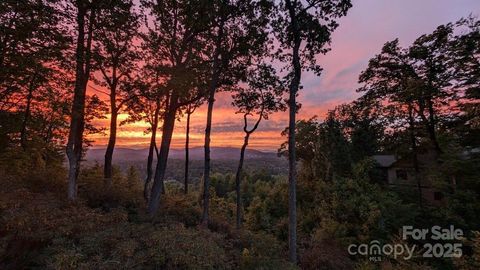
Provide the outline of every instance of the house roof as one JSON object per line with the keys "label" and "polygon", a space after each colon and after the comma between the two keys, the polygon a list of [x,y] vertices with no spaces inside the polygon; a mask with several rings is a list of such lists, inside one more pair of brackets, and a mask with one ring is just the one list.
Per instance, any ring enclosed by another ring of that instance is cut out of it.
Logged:
{"label": "house roof", "polygon": [[396,160],[396,159],[394,155],[373,155],[372,157],[380,166],[381,167],[390,167]]}
{"label": "house roof", "polygon": [[[432,167],[436,165],[438,160],[437,155],[434,150],[424,150],[423,152],[417,153],[417,157],[418,165],[421,167]],[[404,156],[395,161],[394,163],[389,166],[391,167],[406,167],[413,168],[414,166],[414,156],[411,152],[410,154]]]}

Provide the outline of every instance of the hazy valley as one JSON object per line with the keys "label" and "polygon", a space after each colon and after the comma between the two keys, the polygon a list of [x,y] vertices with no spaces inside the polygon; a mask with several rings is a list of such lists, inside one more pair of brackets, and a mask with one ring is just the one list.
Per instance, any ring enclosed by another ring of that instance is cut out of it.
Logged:
{"label": "hazy valley", "polygon": [[[277,153],[271,152],[267,152],[251,149],[247,149],[245,159],[245,172],[262,172],[271,175],[286,175],[288,172],[288,161],[283,157],[278,157]],[[134,166],[140,173],[142,180],[146,175],[146,159],[148,155],[148,148],[135,149],[129,148],[116,148],[113,155],[113,164],[123,172],[126,172],[130,166]],[[238,166],[238,161],[240,153],[240,149],[231,147],[211,147],[212,173],[235,173]],[[184,178],[185,157],[185,153],[184,149],[170,149],[166,173],[166,180],[170,181],[174,180],[182,182]],[[203,169],[204,147],[195,147],[190,149],[190,168],[189,172],[190,180],[194,183],[200,179],[203,173]],[[101,148],[93,148],[88,150],[85,157],[87,166],[93,166],[95,163],[102,164],[104,160],[105,149]]]}

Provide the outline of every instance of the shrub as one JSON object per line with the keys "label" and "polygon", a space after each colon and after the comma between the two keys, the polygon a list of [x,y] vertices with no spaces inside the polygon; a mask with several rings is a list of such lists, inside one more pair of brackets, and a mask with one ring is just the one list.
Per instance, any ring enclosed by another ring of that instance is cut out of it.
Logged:
{"label": "shrub", "polygon": [[349,258],[345,248],[341,246],[333,240],[323,240],[321,241],[316,241],[301,253],[300,261],[300,265],[302,269],[334,270],[348,269],[352,269],[354,266],[354,264]]}
{"label": "shrub", "polygon": [[242,251],[240,262],[240,269],[297,269],[286,260],[284,254],[285,246],[274,237],[274,236],[263,233],[254,233],[247,231],[240,231],[239,243]]}

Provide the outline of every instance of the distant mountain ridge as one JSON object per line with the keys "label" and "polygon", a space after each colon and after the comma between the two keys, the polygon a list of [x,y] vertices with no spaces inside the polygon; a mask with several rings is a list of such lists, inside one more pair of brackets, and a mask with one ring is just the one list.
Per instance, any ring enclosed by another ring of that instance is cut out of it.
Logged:
{"label": "distant mountain ridge", "polygon": [[[123,148],[115,148],[114,152],[113,159],[117,161],[124,161],[143,160],[147,158],[148,154],[148,148],[139,149]],[[211,158],[217,160],[239,160],[240,150],[241,149],[232,147],[211,147]],[[246,149],[246,159],[278,159],[276,153],[259,151],[254,149]],[[88,149],[86,156],[86,160],[91,162],[96,160],[99,161],[103,161],[105,152],[105,149],[98,148]],[[202,160],[204,157],[204,147],[195,147],[190,149],[190,160]],[[184,159],[185,155],[184,149],[170,149],[169,154],[169,159]]]}

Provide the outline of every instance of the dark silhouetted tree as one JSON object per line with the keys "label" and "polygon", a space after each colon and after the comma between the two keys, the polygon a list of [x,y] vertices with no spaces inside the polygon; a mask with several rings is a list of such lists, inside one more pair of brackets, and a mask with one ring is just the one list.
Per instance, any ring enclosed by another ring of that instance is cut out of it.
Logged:
{"label": "dark silhouetted tree", "polygon": [[278,55],[279,59],[288,64],[287,68],[289,72],[288,79],[289,85],[289,144],[289,236],[289,259],[292,263],[296,263],[297,259],[296,215],[296,173],[295,130],[297,108],[296,97],[300,88],[301,80],[301,75],[303,70],[311,70],[319,76],[321,69],[316,60],[318,54],[327,52],[328,50],[325,46],[331,42],[331,33],[335,30],[338,25],[336,21],[339,17],[345,16],[348,10],[351,6],[351,0],[333,0],[323,1],[309,0],[305,1],[291,0],[277,1],[277,6],[276,17],[272,26],[275,34],[280,44],[279,54]]}
{"label": "dark silhouetted tree", "polygon": [[117,121],[118,115],[128,100],[132,98],[131,80],[136,68],[136,62],[138,55],[135,47],[133,43],[137,35],[139,28],[139,20],[133,9],[133,2],[129,0],[116,0],[110,8],[102,10],[99,15],[98,26],[96,32],[96,41],[93,49],[94,51],[95,69],[99,70],[101,74],[100,78],[95,80],[96,83],[107,89],[110,103],[110,117],[109,138],[105,154],[104,171],[105,185],[107,189],[112,185],[112,163],[113,153],[116,141]]}
{"label": "dark silhouetted tree", "polygon": [[87,84],[89,80],[92,63],[92,50],[93,34],[96,23],[98,10],[100,7],[99,1],[76,0],[72,4],[75,10],[75,24],[77,30],[76,34],[75,53],[75,82],[69,134],[66,149],[69,164],[68,183],[68,199],[72,201],[76,200],[77,196],[77,180],[80,169],[80,164],[83,151],[85,123],[85,105]]}
{"label": "dark silhouetted tree", "polygon": [[268,1],[247,1],[243,0],[227,1],[211,1],[210,11],[211,13],[211,29],[209,37],[209,41],[213,52],[210,60],[210,74],[207,97],[207,118],[205,132],[204,154],[203,195],[203,202],[202,225],[207,226],[209,221],[210,179],[211,162],[210,157],[210,149],[213,108],[215,100],[215,94],[219,90],[228,88],[236,84],[239,80],[245,76],[246,70],[254,57],[263,54],[265,50],[265,46],[269,46],[271,42],[268,35],[267,28],[269,20],[269,15],[272,10],[272,3]]}
{"label": "dark silhouetted tree", "polygon": [[[36,116],[42,115],[41,105],[46,105],[46,96],[53,91],[64,95],[62,87],[56,87],[63,82],[63,87],[68,83],[66,72],[58,67],[66,63],[65,55],[69,44],[66,29],[60,22],[62,18],[61,11],[54,1],[45,0],[41,1],[1,1],[0,6],[0,110],[14,111],[22,111],[24,117],[21,121],[20,144],[25,151],[27,147],[27,141],[36,136],[39,131],[36,123],[41,119]],[[59,73],[66,77],[57,76]]]}
{"label": "dark silhouetted tree", "polygon": [[204,45],[204,35],[208,27],[209,18],[205,12],[205,6],[199,2],[183,1],[165,1],[160,3],[156,1],[142,1],[143,7],[149,10],[152,21],[144,38],[144,48],[148,48],[150,57],[148,65],[150,69],[158,71],[159,80],[164,82],[163,95],[166,101],[163,116],[162,137],[158,154],[154,180],[148,205],[148,211],[152,216],[157,212],[163,188],[163,184],[170,146],[174,128],[179,109],[203,97],[204,85],[204,60],[205,50],[210,49]]}
{"label": "dark silhouetted tree", "polygon": [[190,128],[191,116],[195,111],[202,103],[203,102],[199,101],[188,105],[187,106],[185,110],[186,118],[185,149],[185,158],[184,179],[184,194],[188,194],[189,176],[189,154],[190,132]]}
{"label": "dark silhouetted tree", "polygon": [[[279,111],[283,111],[287,108],[283,102],[282,97],[284,93],[284,89],[275,73],[275,70],[270,66],[262,64],[258,64],[250,69],[247,74],[247,86],[239,89],[237,93],[232,96],[234,100],[232,104],[238,108],[237,113],[242,113],[244,122],[243,129],[245,135],[243,144],[241,148],[239,164],[235,176],[236,198],[236,225],[238,230],[242,224],[242,207],[241,180],[246,148],[249,142],[249,138],[258,127],[262,119],[267,120],[270,114]],[[249,129],[249,117],[255,118],[252,126]]]}

